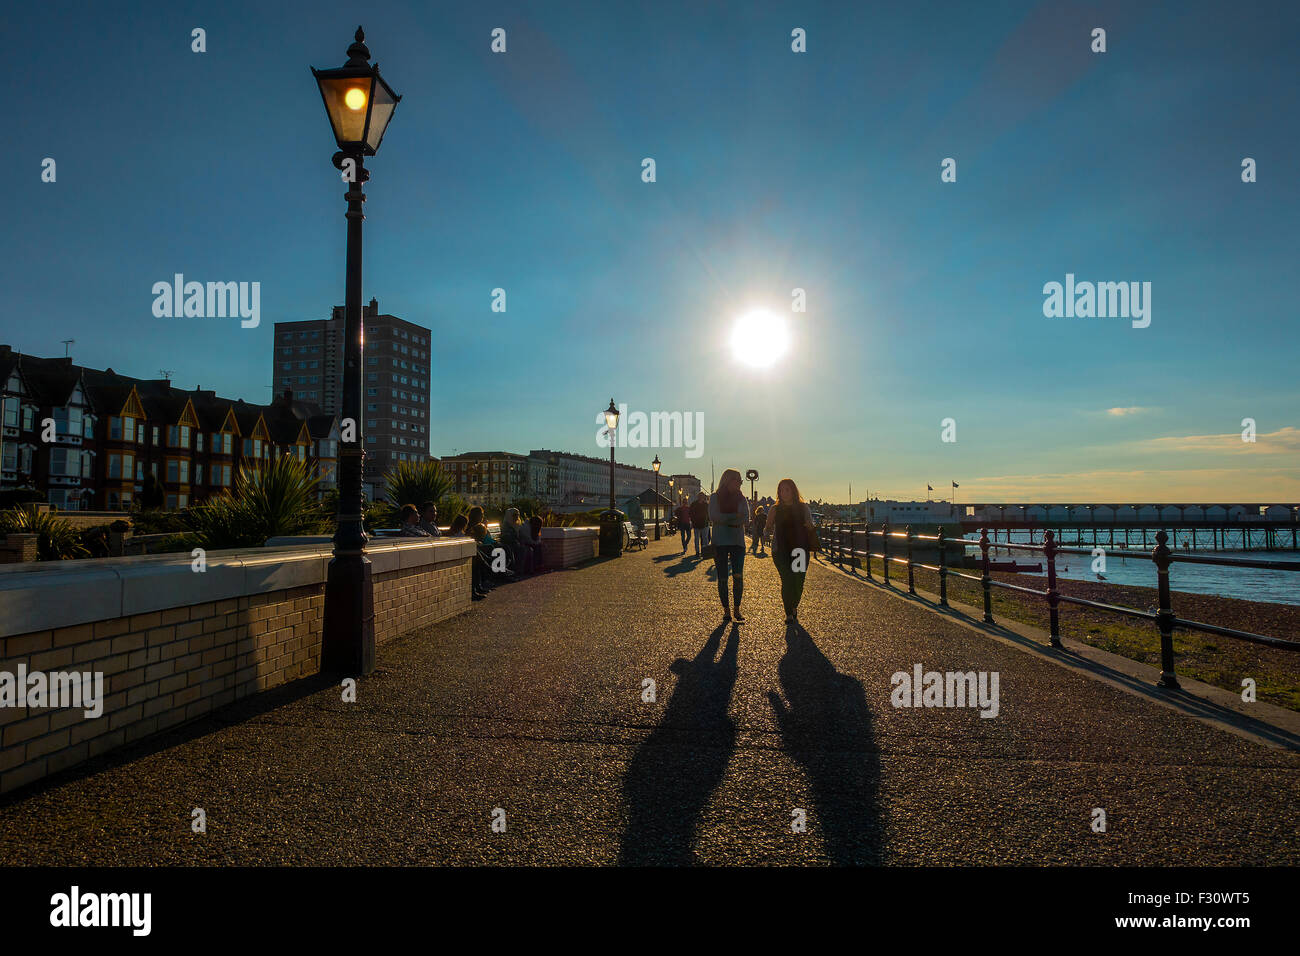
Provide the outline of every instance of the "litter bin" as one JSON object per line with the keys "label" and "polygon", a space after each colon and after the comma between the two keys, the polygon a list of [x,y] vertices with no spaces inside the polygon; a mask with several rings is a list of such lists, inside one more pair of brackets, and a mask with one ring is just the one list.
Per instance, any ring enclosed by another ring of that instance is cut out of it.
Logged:
{"label": "litter bin", "polygon": [[599,555],[603,557],[607,556],[616,557],[621,555],[623,540],[623,523],[625,516],[622,511],[608,509],[600,513],[599,520]]}

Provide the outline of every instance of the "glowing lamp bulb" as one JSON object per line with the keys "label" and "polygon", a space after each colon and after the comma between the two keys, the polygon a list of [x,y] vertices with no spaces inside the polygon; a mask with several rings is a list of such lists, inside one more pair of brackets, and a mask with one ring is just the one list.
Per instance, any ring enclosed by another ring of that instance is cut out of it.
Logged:
{"label": "glowing lamp bulb", "polygon": [[347,90],[344,97],[345,106],[354,111],[359,111],[365,108],[367,100],[366,92],[360,88],[354,87]]}

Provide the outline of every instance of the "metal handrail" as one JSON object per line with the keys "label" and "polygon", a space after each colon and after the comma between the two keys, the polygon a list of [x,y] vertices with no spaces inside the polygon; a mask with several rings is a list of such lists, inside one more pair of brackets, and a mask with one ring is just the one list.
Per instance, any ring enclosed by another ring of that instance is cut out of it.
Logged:
{"label": "metal handrail", "polygon": [[[1094,554],[1093,549],[1057,545],[1054,530],[1045,531],[1043,544],[1017,544],[990,541],[987,528],[981,530],[979,539],[947,537],[941,528],[937,535],[916,535],[908,525],[903,531],[892,531],[887,520],[875,531],[867,521],[862,527],[833,525],[822,527],[831,539],[826,554],[841,568],[846,561],[855,569],[864,557],[868,580],[873,580],[872,558],[882,560],[884,584],[889,585],[891,564],[907,566],[908,592],[915,594],[914,572],[916,568],[937,572],[940,584],[940,605],[948,607],[947,582],[949,575],[980,584],[983,592],[983,620],[993,624],[991,595],[993,587],[1046,598],[1049,610],[1049,633],[1051,646],[1061,648],[1059,606],[1063,603],[1156,622],[1161,642],[1161,687],[1179,688],[1175,672],[1172,634],[1175,628],[1203,632],[1299,652],[1300,642],[1176,617],[1173,613],[1168,572],[1173,562],[1293,571],[1300,571],[1300,562],[1253,559],[1220,558],[1206,555],[1179,555],[1168,547],[1168,533],[1160,529],[1151,557],[1157,568],[1158,609],[1151,611],[1064,595],[1057,590],[1056,559],[1057,554]],[[989,552],[994,548],[1041,553],[1047,564],[1047,590],[1041,590],[992,579]],[[981,574],[977,576],[947,567],[947,547],[953,543],[981,548]],[[922,563],[914,560],[914,542],[938,542],[938,565]],[[906,541],[906,558],[889,553],[891,538]],[[881,552],[871,551],[872,535],[880,537]],[[863,534],[864,550],[857,550],[855,537]]]}

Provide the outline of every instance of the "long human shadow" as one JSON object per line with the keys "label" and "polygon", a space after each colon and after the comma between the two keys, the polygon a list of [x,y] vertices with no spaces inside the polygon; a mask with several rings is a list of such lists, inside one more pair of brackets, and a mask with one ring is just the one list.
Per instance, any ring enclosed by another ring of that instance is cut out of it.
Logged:
{"label": "long human shadow", "polygon": [[816,825],[820,826],[828,856],[836,865],[877,865],[881,861],[884,829],[879,798],[880,768],[864,686],[857,679],[837,671],[803,627],[793,623],[786,628],[787,649],[777,669],[785,700],[774,692],[768,692],[787,753],[805,769],[811,789]]}
{"label": "long human shadow", "polygon": [[686,865],[695,863],[695,834],[701,812],[722,779],[735,747],[736,728],[728,713],[732,691],[737,677],[738,628],[733,625],[720,658],[714,661],[726,624],[716,627],[694,660],[678,659],[669,667],[679,677],[659,724],[639,747],[629,763],[621,788],[627,821],[621,838],[620,865]]}
{"label": "long human shadow", "polygon": [[[670,577],[674,577],[679,574],[693,570],[699,563],[701,559],[697,556],[687,554],[681,556],[679,561],[675,564],[664,566],[662,569],[665,575]],[[654,560],[661,560],[657,558]]]}

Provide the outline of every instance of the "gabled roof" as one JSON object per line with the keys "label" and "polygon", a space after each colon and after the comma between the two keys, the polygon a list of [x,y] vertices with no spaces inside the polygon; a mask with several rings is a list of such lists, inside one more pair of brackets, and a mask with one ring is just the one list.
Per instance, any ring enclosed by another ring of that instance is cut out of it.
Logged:
{"label": "gabled roof", "polygon": [[240,400],[232,403],[232,411],[239,426],[240,434],[245,437],[255,437],[255,432],[260,428],[263,434],[268,434],[264,417],[266,409],[261,406],[251,405]]}
{"label": "gabled roof", "polygon": [[67,405],[75,390],[82,380],[82,368],[72,365],[70,358],[46,359],[19,353],[18,364],[23,381],[32,397],[41,404],[59,407]]}
{"label": "gabled roof", "polygon": [[233,402],[227,399],[216,397],[215,392],[196,389],[188,394],[201,428],[205,431],[218,432],[225,429],[228,422],[232,422],[237,430],[238,426],[232,417]]}
{"label": "gabled roof", "polygon": [[310,435],[316,439],[326,439],[332,437],[339,426],[337,417],[327,413],[314,414],[306,420]]}

